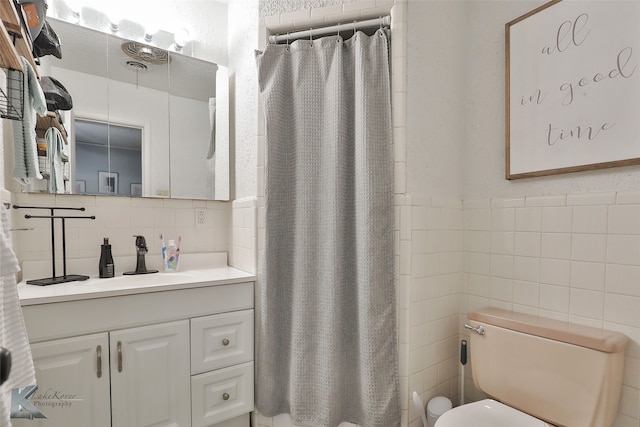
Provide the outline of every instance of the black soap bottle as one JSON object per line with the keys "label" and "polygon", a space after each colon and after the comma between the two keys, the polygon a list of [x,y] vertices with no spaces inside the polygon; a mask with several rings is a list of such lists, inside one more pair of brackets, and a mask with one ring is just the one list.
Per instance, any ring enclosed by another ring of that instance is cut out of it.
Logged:
{"label": "black soap bottle", "polygon": [[109,278],[114,277],[115,272],[111,248],[108,238],[104,238],[104,242],[101,246],[101,254],[99,264],[99,278]]}

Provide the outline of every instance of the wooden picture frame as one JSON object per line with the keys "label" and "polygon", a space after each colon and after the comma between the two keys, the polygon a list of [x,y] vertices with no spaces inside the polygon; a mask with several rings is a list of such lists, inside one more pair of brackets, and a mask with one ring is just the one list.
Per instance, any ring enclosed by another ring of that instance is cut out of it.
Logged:
{"label": "wooden picture frame", "polygon": [[102,194],[118,194],[118,172],[114,172],[98,171],[98,192]]}
{"label": "wooden picture frame", "polygon": [[513,179],[640,164],[640,11],[640,2],[619,2],[614,6],[606,2],[578,2],[553,0],[505,25],[506,109],[506,179]]}

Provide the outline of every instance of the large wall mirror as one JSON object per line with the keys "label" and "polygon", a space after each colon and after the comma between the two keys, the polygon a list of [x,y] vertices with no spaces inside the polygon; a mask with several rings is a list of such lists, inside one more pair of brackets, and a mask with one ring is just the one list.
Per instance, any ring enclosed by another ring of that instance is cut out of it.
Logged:
{"label": "large wall mirror", "polygon": [[[64,85],[73,98],[73,108],[61,114],[68,137],[69,166],[65,177],[69,182],[65,192],[73,194],[88,194],[221,200],[229,200],[229,173],[228,72],[226,68],[212,63],[52,18],[46,18],[61,40],[63,54],[61,60],[51,55],[41,58],[41,74],[55,78]],[[23,189],[27,191],[45,191],[41,185]]]}

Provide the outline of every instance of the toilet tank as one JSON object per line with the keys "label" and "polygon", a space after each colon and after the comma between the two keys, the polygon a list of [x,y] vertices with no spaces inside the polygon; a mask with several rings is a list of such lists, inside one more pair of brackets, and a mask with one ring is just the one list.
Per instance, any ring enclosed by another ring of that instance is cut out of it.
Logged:
{"label": "toilet tank", "polygon": [[469,347],[473,379],[477,388],[505,404],[556,425],[574,427],[610,427],[616,415],[621,390],[624,362],[624,352],[629,339],[620,333],[519,313],[493,308],[467,313],[472,327],[484,327],[484,336],[471,330]]}

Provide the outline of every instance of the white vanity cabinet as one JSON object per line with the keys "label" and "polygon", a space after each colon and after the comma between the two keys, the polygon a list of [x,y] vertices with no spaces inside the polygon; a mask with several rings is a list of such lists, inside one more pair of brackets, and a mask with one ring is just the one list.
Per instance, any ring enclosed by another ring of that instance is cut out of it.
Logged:
{"label": "white vanity cabinet", "polygon": [[[23,312],[36,367],[37,395],[43,395],[43,400],[31,401],[49,418],[38,420],[13,420],[16,426],[60,427],[77,426],[107,427],[182,426],[249,427],[249,414],[253,409],[253,282],[228,284],[200,283],[189,286],[128,294],[79,299],[66,298],[48,303],[46,299],[22,300]],[[50,401],[57,396],[61,398],[57,407]]]}

